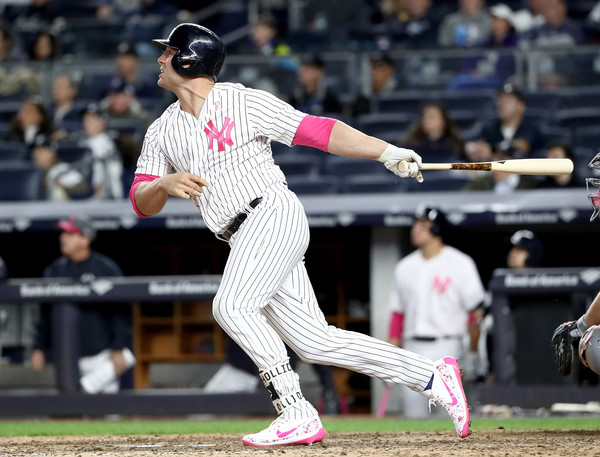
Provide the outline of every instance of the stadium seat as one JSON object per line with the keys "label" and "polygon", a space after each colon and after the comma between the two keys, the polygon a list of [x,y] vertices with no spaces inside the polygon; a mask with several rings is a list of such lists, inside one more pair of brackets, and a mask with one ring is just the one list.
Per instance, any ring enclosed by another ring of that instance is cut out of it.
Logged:
{"label": "stadium seat", "polygon": [[15,116],[22,105],[22,101],[2,101],[0,104],[0,122],[5,123],[10,123]]}
{"label": "stadium seat", "polygon": [[444,104],[449,111],[476,111],[480,113],[494,113],[494,108],[495,92],[493,91],[469,90],[471,91],[464,91],[445,93],[442,94],[436,99]]}
{"label": "stadium seat", "polygon": [[9,160],[25,160],[30,158],[30,149],[26,143],[14,141],[0,141],[0,161]]}
{"label": "stadium seat", "polygon": [[66,143],[59,143],[57,150],[58,155],[60,159],[66,162],[71,163],[77,163],[83,161],[91,161],[91,150],[86,146],[79,145],[78,143],[64,142]]}
{"label": "stadium seat", "polygon": [[350,193],[361,193],[402,192],[406,191],[408,184],[408,180],[399,177],[390,172],[387,174],[382,174],[378,173],[372,174],[367,174],[355,176],[348,176],[343,179],[342,188],[343,192]]}
{"label": "stadium seat", "polygon": [[591,148],[596,150],[600,150],[600,130],[597,125],[592,127],[582,127],[574,129],[573,142],[575,147]]}
{"label": "stadium seat", "polygon": [[385,112],[408,113],[417,114],[424,101],[424,93],[421,91],[399,91],[373,97],[372,103],[375,112]]}
{"label": "stadium seat", "polygon": [[555,91],[550,92],[548,91],[532,91],[530,92],[523,92],[527,109],[540,110],[549,110],[554,111],[559,108],[559,94]]}
{"label": "stadium seat", "polygon": [[299,195],[331,194],[339,192],[340,186],[339,178],[334,176],[322,175],[317,176],[292,176],[287,179],[288,187],[294,192]]}
{"label": "stadium seat", "polygon": [[275,162],[281,169],[286,176],[286,177],[299,175],[310,176],[318,175],[320,169],[321,161],[314,156],[306,155],[301,155],[294,152],[287,152],[289,153],[279,155],[275,158]]}
{"label": "stadium seat", "polygon": [[461,110],[453,110],[449,111],[449,115],[452,120],[457,127],[462,131],[470,131],[478,125],[484,120],[490,117],[493,117],[493,114],[489,111],[482,111],[474,109],[465,109]]}
{"label": "stadium seat", "polygon": [[552,125],[542,124],[540,126],[541,133],[545,140],[546,144],[550,144],[556,142],[564,142],[570,144],[573,142],[573,134],[571,128],[563,128]]}
{"label": "stadium seat", "polygon": [[383,132],[388,132],[395,129],[399,132],[403,132],[409,126],[418,119],[418,113],[372,113],[363,115],[357,117],[355,122],[358,129],[368,135],[377,136],[378,133]]}
{"label": "stadium seat", "polygon": [[556,114],[556,122],[558,126],[573,129],[581,127],[591,127],[600,125],[600,106],[596,107],[565,109],[559,110]]}
{"label": "stadium seat", "polygon": [[407,179],[408,184],[407,191],[412,192],[440,192],[449,191],[451,192],[462,191],[471,180],[465,176],[451,176],[439,171],[428,172],[424,172],[424,181],[420,183],[414,179]]}
{"label": "stadium seat", "polygon": [[600,107],[600,87],[574,87],[564,88],[558,93],[559,107],[561,109],[596,108]]}
{"label": "stadium seat", "polygon": [[75,168],[80,171],[88,183],[90,192],[76,197],[76,199],[81,199],[86,198],[92,195],[93,157],[90,149],[75,142],[67,142],[63,143],[60,143],[57,150],[58,157],[63,161],[71,164]]}
{"label": "stadium seat", "polygon": [[19,201],[38,200],[42,198],[43,194],[43,171],[32,163],[24,161],[18,161],[0,161],[0,192],[0,201]]}
{"label": "stadium seat", "polygon": [[326,160],[323,168],[325,173],[334,176],[357,176],[378,173],[384,175],[389,172],[384,166],[383,164],[377,161],[332,155],[329,155]]}

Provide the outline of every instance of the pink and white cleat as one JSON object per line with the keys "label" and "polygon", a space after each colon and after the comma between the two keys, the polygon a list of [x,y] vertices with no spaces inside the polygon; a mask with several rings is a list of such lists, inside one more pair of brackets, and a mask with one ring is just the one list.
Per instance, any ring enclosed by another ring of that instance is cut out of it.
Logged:
{"label": "pink and white cleat", "polygon": [[257,433],[244,436],[242,440],[244,445],[258,447],[264,447],[284,445],[312,444],[323,440],[326,434],[319,417],[315,416],[308,419],[284,419],[280,417],[273,421],[268,428]]}
{"label": "pink and white cleat", "polygon": [[469,415],[469,409],[462,385],[460,370],[456,359],[452,357],[445,357],[434,362],[434,373],[432,385],[430,393],[430,402],[443,407],[449,414],[454,424],[457,433],[459,437],[464,438],[470,434],[469,428],[470,424]]}

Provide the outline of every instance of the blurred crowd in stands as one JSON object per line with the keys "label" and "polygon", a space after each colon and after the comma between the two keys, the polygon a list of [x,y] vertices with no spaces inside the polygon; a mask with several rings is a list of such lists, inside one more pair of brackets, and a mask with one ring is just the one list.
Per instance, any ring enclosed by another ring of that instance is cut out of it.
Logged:
{"label": "blurred crowd in stands", "polygon": [[379,192],[446,190],[477,190],[504,193],[519,189],[585,186],[580,171],[597,152],[600,120],[600,84],[595,83],[600,71],[600,53],[591,46],[600,43],[600,2],[587,0],[325,0],[188,1],[182,0],[14,0],[0,3],[0,182],[0,200],[122,199],[126,197],[146,129],[174,98],[156,85],[158,52],[150,44],[152,38],[165,37],[176,22],[198,22],[217,32],[227,44],[228,60],[220,80],[238,82],[273,92],[304,112],[338,118],[373,136],[416,150],[428,162],[498,160],[529,157],[567,157],[575,161],[576,171],[570,178],[534,179],[513,175],[430,173],[422,185],[401,181],[378,164],[331,156],[307,147],[289,148],[273,143],[274,158],[287,175],[290,187],[298,193]]}

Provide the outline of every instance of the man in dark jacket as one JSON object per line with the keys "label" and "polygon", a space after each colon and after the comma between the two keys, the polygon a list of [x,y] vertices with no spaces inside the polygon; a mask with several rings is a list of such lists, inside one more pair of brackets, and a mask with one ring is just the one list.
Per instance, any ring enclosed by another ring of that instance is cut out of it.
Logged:
{"label": "man in dark jacket", "polygon": [[[91,303],[80,306],[79,331],[79,357],[80,383],[86,393],[113,393],[119,391],[119,377],[136,362],[129,348],[131,337],[131,308],[125,304]],[[61,230],[60,239],[60,248],[63,255],[50,264],[44,271],[43,277],[71,278],[83,282],[89,282],[100,277],[124,276],[121,270],[113,260],[91,249],[91,244],[97,233],[87,218],[72,216],[66,220],[60,221],[58,225]],[[42,304],[41,309],[41,316],[36,329],[35,341],[31,358],[31,363],[33,371],[41,371],[44,367],[47,353],[51,348],[51,304]]]}

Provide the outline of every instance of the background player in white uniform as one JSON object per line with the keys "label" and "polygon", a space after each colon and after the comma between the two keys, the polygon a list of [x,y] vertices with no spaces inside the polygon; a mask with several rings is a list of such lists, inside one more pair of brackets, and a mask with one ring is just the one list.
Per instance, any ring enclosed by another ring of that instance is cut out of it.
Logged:
{"label": "background player in white uniform", "polygon": [[[435,360],[447,354],[458,358],[473,352],[472,357],[476,358],[477,342],[477,332],[475,332],[473,344],[465,349],[465,340],[469,340],[468,324],[477,326],[477,318],[468,319],[483,302],[485,291],[473,259],[455,248],[444,244],[442,235],[446,221],[444,212],[424,202],[417,209],[414,223],[411,229],[411,242],[417,249],[399,261],[394,272],[394,285],[391,295],[392,316],[390,326],[390,342]],[[403,389],[402,394],[404,413],[407,417],[422,417],[428,414],[427,401],[411,390]]]}
{"label": "background player in white uniform", "polygon": [[[153,40],[164,51],[158,60],[160,67],[159,86],[174,92],[178,99],[148,128],[130,194],[135,210],[141,217],[156,214],[163,208],[170,196],[194,200],[210,230],[230,244],[231,250],[213,306],[214,317],[257,365],[261,379],[269,391],[279,416],[266,430],[243,437],[243,443],[252,446],[309,443],[323,440],[325,433],[315,408],[304,399],[297,374],[290,368],[284,341],[306,362],[340,366],[393,383],[404,384],[443,405],[452,418],[458,435],[465,438],[469,432],[469,415],[456,360],[448,357],[436,362],[365,335],[330,327],[319,308],[302,259],[309,242],[309,229],[304,209],[295,194],[288,190],[284,176],[272,158],[270,141],[313,146],[335,154],[381,161],[388,169],[402,177],[422,178],[419,169],[422,160],[414,151],[395,147],[332,119],[306,115],[270,94],[237,84],[216,82],[225,54],[223,43],[212,31],[194,24],[182,24],[174,28],[167,40]],[[403,174],[398,169],[398,162],[404,159],[410,161],[410,169]]]}

